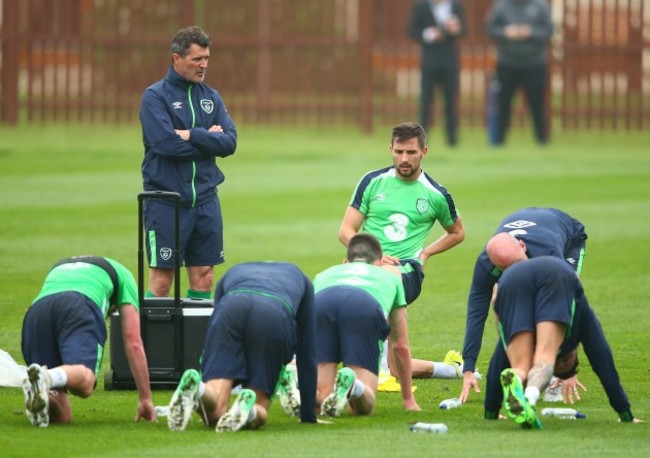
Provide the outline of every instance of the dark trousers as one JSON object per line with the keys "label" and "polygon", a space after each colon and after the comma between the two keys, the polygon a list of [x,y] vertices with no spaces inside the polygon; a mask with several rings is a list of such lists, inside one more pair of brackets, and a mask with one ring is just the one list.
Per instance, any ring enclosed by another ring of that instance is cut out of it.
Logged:
{"label": "dark trousers", "polygon": [[421,74],[420,124],[426,131],[432,125],[434,97],[436,87],[441,87],[444,99],[445,127],[446,140],[448,144],[454,146],[457,142],[457,119],[456,100],[458,91],[459,67],[452,65],[433,67],[421,67]]}
{"label": "dark trousers", "polygon": [[511,367],[503,346],[503,342],[497,341],[496,346],[490,361],[486,377],[486,386],[485,390],[486,394],[484,400],[484,410],[496,413],[500,410],[503,398],[503,393],[501,388],[500,377],[501,372],[506,368]]}
{"label": "dark trousers", "polygon": [[500,64],[497,67],[497,74],[500,85],[498,100],[498,123],[497,144],[504,143],[510,124],[512,99],[517,88],[522,86],[532,118],[536,143],[545,144],[547,140],[547,134],[544,110],[544,100],[546,69],[546,64],[523,68],[512,67]]}

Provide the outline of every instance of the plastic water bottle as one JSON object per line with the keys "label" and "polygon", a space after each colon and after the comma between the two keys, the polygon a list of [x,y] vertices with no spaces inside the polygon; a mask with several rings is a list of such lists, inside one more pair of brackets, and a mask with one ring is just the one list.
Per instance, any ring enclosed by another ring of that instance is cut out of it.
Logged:
{"label": "plastic water bottle", "polygon": [[449,399],[442,400],[438,408],[447,410],[457,408],[462,406],[462,401],[458,398],[451,398]]}
{"label": "plastic water bottle", "polygon": [[573,420],[578,419],[582,419],[586,418],[586,415],[574,409],[570,408],[545,408],[541,410],[541,415],[545,417],[553,417],[561,419],[569,419]]}
{"label": "plastic water bottle", "polygon": [[416,433],[433,433],[444,434],[448,432],[448,429],[446,425],[442,423],[429,423],[417,422],[409,427],[409,431]]}

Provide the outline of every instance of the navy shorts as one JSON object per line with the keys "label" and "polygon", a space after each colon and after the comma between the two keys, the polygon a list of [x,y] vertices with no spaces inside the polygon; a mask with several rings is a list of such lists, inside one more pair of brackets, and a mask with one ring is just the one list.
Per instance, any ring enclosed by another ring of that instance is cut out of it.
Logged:
{"label": "navy shorts", "polygon": [[[187,208],[181,207],[179,216],[180,226],[180,253],[181,259],[180,266],[214,266],[224,262],[223,245],[223,225],[220,201],[216,198],[194,208]],[[174,268],[174,206],[162,201],[150,199],[144,202],[144,217],[146,249],[150,267],[154,267],[170,269]]]}
{"label": "navy shorts", "polygon": [[537,323],[551,321],[559,322],[570,326],[572,322],[572,314],[575,306],[574,299],[581,288],[575,271],[562,260],[558,258],[542,257],[520,262],[506,269],[499,281],[498,291],[495,306],[495,312],[499,315],[500,332],[504,345],[507,345],[515,334],[526,331],[534,333]]}
{"label": "navy shorts", "polygon": [[281,303],[274,299],[256,294],[242,294],[225,295],[218,301],[208,324],[202,358],[202,377],[204,381],[221,378],[235,380],[235,385],[241,383],[244,387],[263,391],[272,397],[283,366],[291,361],[296,349],[296,324],[294,319]]}
{"label": "navy shorts", "polygon": [[316,363],[335,362],[342,362],[346,365],[357,365],[378,375],[383,343],[390,333],[389,325],[378,302],[368,293],[358,288],[345,286],[332,286],[319,291],[315,296],[316,332],[316,340],[318,344],[316,350]]}
{"label": "navy shorts", "polygon": [[421,264],[417,260],[411,259],[406,260],[402,260],[400,269],[402,276],[402,280],[405,292],[406,303],[411,304],[418,298],[421,293],[424,274]]}
{"label": "navy shorts", "polygon": [[22,348],[23,356],[27,364],[37,363],[52,368],[65,364],[70,365],[80,364],[91,370],[97,377],[101,363],[107,335],[105,322],[99,307],[83,294],[75,292],[63,292],[43,297],[30,306],[24,318],[22,332]]}

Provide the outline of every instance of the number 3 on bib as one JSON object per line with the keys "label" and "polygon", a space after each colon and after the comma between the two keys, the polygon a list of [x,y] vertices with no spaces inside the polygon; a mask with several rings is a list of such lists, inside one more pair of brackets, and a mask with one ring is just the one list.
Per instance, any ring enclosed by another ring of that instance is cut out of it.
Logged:
{"label": "number 3 on bib", "polygon": [[385,235],[389,240],[397,242],[402,241],[406,239],[408,234],[407,228],[409,221],[407,216],[403,214],[392,214],[388,219],[391,223],[389,226],[385,227],[384,232]]}

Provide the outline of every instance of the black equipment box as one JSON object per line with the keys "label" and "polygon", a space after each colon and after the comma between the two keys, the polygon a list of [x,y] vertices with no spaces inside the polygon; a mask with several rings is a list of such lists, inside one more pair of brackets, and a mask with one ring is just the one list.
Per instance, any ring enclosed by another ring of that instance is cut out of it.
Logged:
{"label": "black equipment box", "polygon": [[[149,368],[150,384],[152,389],[175,389],[184,371],[189,368],[200,369],[200,360],[207,323],[213,311],[212,300],[181,298],[181,307],[177,307],[173,298],[146,298],[141,308],[141,333]],[[136,389],[124,348],[119,314],[115,313],[110,318],[110,357],[111,369],[104,374],[104,390]]]}
{"label": "black equipment box", "polygon": [[[148,364],[151,389],[175,389],[184,371],[189,368],[200,369],[200,359],[208,321],[213,311],[213,300],[206,299],[180,298],[179,226],[179,207],[180,197],[178,193],[155,191],[139,193],[138,198],[138,292],[140,305],[141,333]],[[174,256],[175,262],[174,297],[144,297],[143,201],[147,199],[172,199],[175,205],[175,239]],[[104,390],[135,389],[135,383],[132,376],[124,348],[119,313],[114,313],[110,318],[110,369],[104,373]]]}

